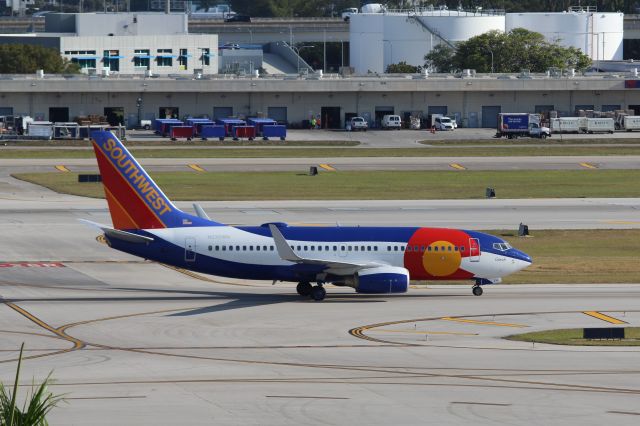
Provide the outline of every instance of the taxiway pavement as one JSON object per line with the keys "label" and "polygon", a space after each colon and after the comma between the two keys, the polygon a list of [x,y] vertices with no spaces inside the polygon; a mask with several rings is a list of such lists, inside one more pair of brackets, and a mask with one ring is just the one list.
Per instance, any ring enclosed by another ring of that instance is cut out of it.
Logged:
{"label": "taxiway pavement", "polygon": [[[21,393],[53,371],[53,392],[65,395],[66,402],[51,412],[50,424],[81,425],[174,425],[227,424],[260,425],[338,424],[376,425],[401,424],[561,424],[566,425],[637,424],[638,416],[640,347],[622,348],[565,347],[508,341],[503,336],[541,329],[612,326],[584,312],[598,311],[634,326],[640,326],[639,285],[588,285],[490,286],[482,297],[472,296],[468,285],[412,287],[407,295],[357,295],[350,289],[328,287],[328,297],[322,304],[298,297],[293,285],[233,280],[186,273],[119,253],[96,241],[96,232],[78,222],[77,218],[109,223],[105,201],[63,195],[5,176],[0,178],[0,380],[6,384],[13,380],[19,346],[25,342]],[[215,219],[249,223],[275,221],[362,224],[417,224],[476,228],[516,227],[521,220],[547,227],[636,227],[640,199],[498,200],[457,201],[301,202],[202,203],[206,211]]]}

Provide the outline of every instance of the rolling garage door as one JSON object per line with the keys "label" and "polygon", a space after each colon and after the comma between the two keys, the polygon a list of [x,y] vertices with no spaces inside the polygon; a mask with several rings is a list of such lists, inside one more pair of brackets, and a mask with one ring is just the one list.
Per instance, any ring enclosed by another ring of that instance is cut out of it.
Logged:
{"label": "rolling garage door", "polygon": [[267,114],[268,118],[270,118],[276,121],[280,124],[287,124],[287,107],[268,107]]}
{"label": "rolling garage door", "polygon": [[501,106],[482,106],[482,128],[497,128],[497,117],[500,112],[501,114]]}

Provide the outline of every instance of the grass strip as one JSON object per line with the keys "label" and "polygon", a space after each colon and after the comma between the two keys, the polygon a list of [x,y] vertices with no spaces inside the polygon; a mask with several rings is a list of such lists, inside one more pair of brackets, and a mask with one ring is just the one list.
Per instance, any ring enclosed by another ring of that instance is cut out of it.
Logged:
{"label": "grass strip", "polygon": [[621,340],[589,340],[583,339],[583,329],[565,329],[551,330],[513,335],[505,337],[508,340],[565,345],[590,346],[640,346],[640,327],[625,327],[625,339]]}
{"label": "grass strip", "polygon": [[[210,140],[204,141],[199,139],[195,139],[191,141],[183,140],[172,141],[168,139],[162,139],[158,137],[157,139],[141,140],[133,140],[125,141],[126,147],[147,147],[151,146],[166,147],[197,146],[224,147],[233,147],[240,146],[244,147],[263,146],[292,147],[309,147],[356,146],[360,144],[360,141],[344,140],[319,140],[303,141],[287,140],[283,141],[277,140],[263,140],[259,138],[251,141],[247,140],[242,140],[234,141],[228,138],[224,141],[214,140]],[[88,140],[57,140],[51,141],[43,140],[21,141],[9,141],[1,141],[6,146],[19,147],[23,146],[28,147],[42,147],[46,148],[59,147],[80,147],[91,148],[93,144]]]}
{"label": "grass strip", "polygon": [[[640,155],[640,144],[624,146],[539,146],[469,147],[454,148],[450,147],[394,148],[355,148],[345,147],[273,148],[248,147],[242,148],[219,148],[214,147],[189,149],[171,148],[159,148],[137,149],[133,147],[130,151],[138,158],[321,158],[344,157],[502,157],[525,156],[599,156],[622,155]],[[0,159],[59,159],[94,158],[94,152],[89,149],[58,149],[45,148],[41,149],[0,149]]]}
{"label": "grass strip", "polygon": [[551,146],[574,145],[640,145],[640,138],[598,138],[594,139],[588,138],[570,138],[564,137],[554,134],[553,138],[544,140],[533,138],[516,139],[514,140],[493,138],[491,139],[459,140],[423,140],[418,142],[424,145],[439,146],[472,146],[477,145],[488,146],[511,146],[518,147],[534,145],[546,145]]}
{"label": "grass strip", "polygon": [[[637,197],[640,192],[640,170],[574,170],[530,171],[462,171],[357,171],[323,172],[316,176],[295,172],[160,172],[152,174],[157,183],[170,198],[177,200],[320,200],[379,199],[483,199],[487,187],[495,188],[499,198],[568,198],[591,197]],[[77,173],[29,173],[15,174],[14,177],[44,186],[58,192],[91,197],[103,197],[102,184],[77,183]]]}
{"label": "grass strip", "polygon": [[576,284],[583,283],[640,283],[640,264],[637,260],[637,255],[640,251],[640,229],[616,230],[599,230],[531,230],[532,237],[518,237],[516,232],[492,231],[487,232],[501,237],[518,249],[530,255],[534,261],[532,265],[516,274],[504,278],[503,282],[508,284],[527,283],[533,284],[546,283]]}

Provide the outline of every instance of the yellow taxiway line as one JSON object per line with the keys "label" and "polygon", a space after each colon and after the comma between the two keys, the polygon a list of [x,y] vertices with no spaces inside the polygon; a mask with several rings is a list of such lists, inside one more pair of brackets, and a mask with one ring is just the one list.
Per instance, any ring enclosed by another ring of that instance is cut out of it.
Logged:
{"label": "yellow taxiway line", "polygon": [[461,170],[465,170],[467,169],[463,166],[457,163],[452,163],[448,165],[454,169]]}
{"label": "yellow taxiway line", "polygon": [[319,167],[328,171],[336,171],[336,169],[330,165],[328,164],[319,164]]}
{"label": "yellow taxiway line", "polygon": [[618,319],[601,313],[596,311],[584,311],[583,313],[587,315],[601,320],[607,322],[614,324],[627,324],[627,322]]}
{"label": "yellow taxiway line", "polygon": [[587,162],[582,162],[578,164],[584,168],[591,169],[597,169],[599,168],[595,165]]}
{"label": "yellow taxiway line", "polygon": [[453,332],[433,331],[429,331],[407,330],[395,330],[375,329],[371,329],[370,332],[377,332],[400,333],[410,333],[414,334],[437,335],[450,335],[471,336],[476,336],[479,334],[477,333]]}
{"label": "yellow taxiway line", "polygon": [[519,324],[503,323],[496,322],[490,321],[486,321],[474,320],[452,317],[442,317],[441,320],[451,321],[465,323],[484,325],[498,326],[505,327],[524,328],[529,327],[526,325]]}
{"label": "yellow taxiway line", "polygon": [[55,168],[56,169],[61,172],[70,172],[70,171],[66,166],[62,165],[56,165]]}
{"label": "yellow taxiway line", "polygon": [[198,165],[196,164],[188,164],[188,167],[198,172],[206,172],[206,170]]}

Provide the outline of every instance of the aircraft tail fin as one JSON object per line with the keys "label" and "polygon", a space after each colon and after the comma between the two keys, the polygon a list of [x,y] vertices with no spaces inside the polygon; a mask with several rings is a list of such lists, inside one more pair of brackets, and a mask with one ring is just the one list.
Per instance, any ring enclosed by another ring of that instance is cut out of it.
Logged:
{"label": "aircraft tail fin", "polygon": [[102,178],[103,185],[113,224],[115,229],[147,229],[221,225],[212,221],[186,213],[180,210],[171,202],[117,137],[109,131],[97,131],[91,133],[92,142]]}

